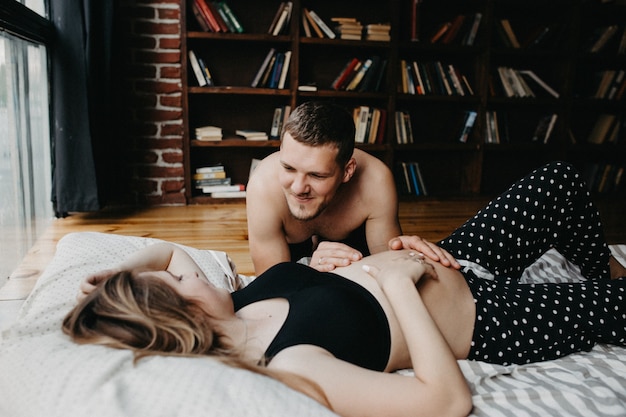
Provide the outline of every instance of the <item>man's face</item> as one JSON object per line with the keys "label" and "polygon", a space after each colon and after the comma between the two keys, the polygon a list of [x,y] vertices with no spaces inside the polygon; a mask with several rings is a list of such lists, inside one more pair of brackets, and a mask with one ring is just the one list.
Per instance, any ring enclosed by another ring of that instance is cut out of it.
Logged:
{"label": "man's face", "polygon": [[297,220],[310,220],[318,216],[330,203],[342,183],[347,181],[351,177],[347,173],[345,167],[338,166],[336,159],[338,149],[330,145],[314,147],[295,141],[289,133],[284,133],[280,151],[280,160],[281,168],[279,180],[291,213]]}

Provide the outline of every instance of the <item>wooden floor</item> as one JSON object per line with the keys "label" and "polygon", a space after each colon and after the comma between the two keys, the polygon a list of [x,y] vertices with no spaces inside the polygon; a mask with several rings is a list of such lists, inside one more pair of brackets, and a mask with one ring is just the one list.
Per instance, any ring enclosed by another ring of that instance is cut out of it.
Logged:
{"label": "wooden floor", "polygon": [[[31,249],[20,265],[0,290],[0,300],[23,300],[30,292],[37,279],[54,254],[57,241],[67,233],[82,231],[92,231],[125,235],[159,238],[203,249],[214,249],[226,251],[236,263],[239,274],[253,275],[253,267],[248,251],[245,205],[241,203],[230,204],[157,207],[139,209],[111,208],[95,213],[76,214],[63,219],[56,219]],[[486,203],[486,199],[460,199],[452,201],[427,200],[401,203],[399,215],[404,234],[416,234],[434,242],[444,237],[470,217]],[[626,223],[623,219],[625,204],[617,205],[600,206],[609,243],[626,243]]]}

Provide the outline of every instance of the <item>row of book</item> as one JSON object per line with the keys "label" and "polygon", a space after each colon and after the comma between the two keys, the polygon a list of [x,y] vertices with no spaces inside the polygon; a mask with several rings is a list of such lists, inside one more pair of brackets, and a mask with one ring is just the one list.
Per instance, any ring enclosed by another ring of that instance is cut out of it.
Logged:
{"label": "row of book", "polygon": [[411,144],[415,143],[413,133],[413,131],[410,113],[407,111],[400,110],[395,112],[394,122],[395,124],[395,128],[396,142],[399,144]]}
{"label": "row of book", "polygon": [[366,59],[353,58],[348,61],[337,75],[331,84],[331,88],[335,90],[342,91],[375,92],[380,91],[383,81],[387,64],[387,60],[383,59],[379,56],[373,56]]}
{"label": "row of book", "polygon": [[520,70],[502,66],[496,68],[497,78],[500,81],[500,85],[505,96],[510,98],[513,97],[523,98],[528,97],[536,97],[546,93],[555,98],[560,97],[559,93],[542,79],[532,70]]}
{"label": "row of book", "polygon": [[[453,19],[444,22],[436,28],[429,38],[429,42],[433,44],[455,45],[470,46],[474,44],[482,19],[482,13],[475,13],[471,14],[464,14],[456,15]],[[418,40],[416,39],[412,37],[413,40]]]}
{"label": "row of book", "polygon": [[428,192],[418,163],[414,161],[401,161],[396,166],[396,173],[395,177],[399,195],[404,195],[427,196]]}
{"label": "row of book", "polygon": [[593,144],[603,144],[608,143],[610,144],[623,143],[625,134],[624,127],[625,119],[614,114],[609,114],[603,113],[598,116],[591,129],[587,137],[587,142]]}
{"label": "row of book", "polygon": [[602,194],[619,192],[624,189],[623,172],[624,174],[624,166],[616,164],[608,164],[592,163],[587,165],[585,170],[583,172],[583,176],[587,184],[589,190],[594,193]]}
{"label": "row of book", "polygon": [[219,198],[238,198],[245,197],[246,193],[244,184],[233,184],[231,178],[227,176],[224,165],[220,164],[215,164],[196,168],[193,178],[194,187],[210,197]]}
{"label": "row of book", "polygon": [[192,68],[194,75],[199,86],[211,86],[215,85],[213,78],[206,63],[202,57],[197,56],[193,50],[189,50],[188,53],[190,64]]}
{"label": "row of book", "polygon": [[620,100],[623,98],[626,87],[626,71],[622,69],[618,70],[611,69],[594,73],[594,78],[595,82],[593,84],[594,88],[589,93],[589,98],[613,100]]}
{"label": "row of book", "polygon": [[261,88],[284,89],[286,84],[290,65],[292,52],[288,50],[283,52],[272,47],[266,55],[261,65],[258,69],[252,82],[250,87]]}
{"label": "row of book", "polygon": [[361,106],[353,108],[353,118],[355,125],[355,143],[374,144],[378,144],[383,143],[386,128],[387,118],[386,110],[380,108],[365,106]]}
{"label": "row of book", "polygon": [[401,58],[400,63],[401,78],[400,80],[399,91],[405,94],[420,95],[450,95],[467,96],[475,94],[466,76],[460,72],[458,68],[451,64],[443,64],[439,61],[426,62],[408,61]]}
{"label": "row of book", "polygon": [[224,1],[193,0],[192,5],[192,10],[198,23],[204,31],[219,33],[243,33],[244,29],[239,20],[228,4]]}
{"label": "row of book", "polygon": [[[488,144],[492,144],[511,143],[510,130],[507,112],[498,112],[494,110],[485,112],[485,132],[484,141]],[[550,113],[540,116],[536,124],[532,136],[527,139],[528,142],[547,144],[554,131],[558,117],[557,113]]]}

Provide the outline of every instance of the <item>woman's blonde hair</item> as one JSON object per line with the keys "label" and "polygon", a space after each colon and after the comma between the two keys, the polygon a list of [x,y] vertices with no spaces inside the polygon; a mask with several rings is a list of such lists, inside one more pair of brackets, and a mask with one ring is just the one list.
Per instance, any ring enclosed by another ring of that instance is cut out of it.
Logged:
{"label": "woman's blonde hair", "polygon": [[131,350],[136,361],[146,356],[155,355],[180,356],[211,356],[230,366],[247,370],[271,377],[309,396],[329,408],[329,403],[320,387],[307,379],[294,374],[268,369],[262,366],[250,364],[241,360],[238,350],[227,348],[221,344],[220,337],[210,324],[210,316],[194,301],[183,297],[165,282],[137,273],[140,271],[122,271],[103,281],[86,297],[79,302],[64,318],[62,330],[76,342],[82,344],[99,344],[114,348]]}

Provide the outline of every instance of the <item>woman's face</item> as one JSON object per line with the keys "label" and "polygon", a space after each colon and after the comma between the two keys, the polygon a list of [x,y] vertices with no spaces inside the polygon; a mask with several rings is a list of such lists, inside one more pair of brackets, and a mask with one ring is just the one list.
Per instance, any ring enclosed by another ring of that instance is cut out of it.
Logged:
{"label": "woman's face", "polygon": [[176,275],[169,271],[146,271],[139,273],[140,276],[145,274],[152,278],[162,280],[176,291],[180,295],[186,299],[192,299],[199,303],[200,307],[206,312],[213,317],[219,316],[221,313],[233,315],[234,309],[232,299],[228,290],[214,286],[206,279],[201,277],[195,272],[189,272]]}

